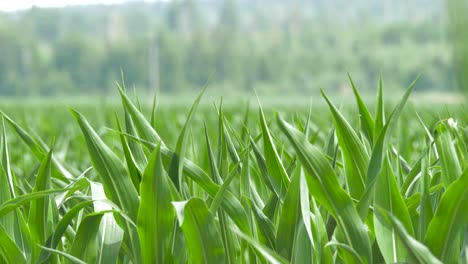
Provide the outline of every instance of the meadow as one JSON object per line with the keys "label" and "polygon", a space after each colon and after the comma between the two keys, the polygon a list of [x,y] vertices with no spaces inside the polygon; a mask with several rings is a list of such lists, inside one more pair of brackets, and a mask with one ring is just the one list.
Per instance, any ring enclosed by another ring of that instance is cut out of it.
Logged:
{"label": "meadow", "polygon": [[381,82],[375,100],[363,100],[353,82],[352,102],[341,103],[329,98],[325,92],[311,104],[278,104],[261,101],[224,102],[219,98],[205,98],[203,90],[191,103],[172,106],[157,99],[151,104],[127,93],[123,83],[115,92],[120,95],[120,103],[72,103],[67,106],[56,103],[31,104],[12,102],[0,105],[2,120],[0,127],[0,263],[406,263],[468,263],[468,115],[463,105],[438,105],[421,102],[411,96],[414,82],[398,100],[386,101]]}

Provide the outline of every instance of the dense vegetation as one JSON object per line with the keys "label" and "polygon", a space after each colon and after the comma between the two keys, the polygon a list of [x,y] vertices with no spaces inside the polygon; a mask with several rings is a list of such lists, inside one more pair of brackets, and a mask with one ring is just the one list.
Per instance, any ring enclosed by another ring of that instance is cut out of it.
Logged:
{"label": "dense vegetation", "polygon": [[[351,90],[345,78],[339,78],[346,70],[351,72],[358,83],[376,83],[380,73],[393,78],[387,84],[388,89],[401,89],[421,72],[425,72],[416,89],[434,89],[446,91],[454,89],[451,46],[447,40],[444,0],[396,1],[379,1],[371,0],[347,1],[302,0],[288,1],[181,0],[106,6],[72,7],[58,9],[36,8],[21,12],[0,14],[0,95],[31,95],[110,94],[122,68],[131,87],[177,93],[198,89],[212,76],[212,85],[221,93],[257,90],[272,93],[318,94],[318,86],[338,90]],[[374,85],[361,90],[375,92]]]}
{"label": "dense vegetation", "polygon": [[397,105],[385,105],[381,88],[374,107],[366,106],[355,89],[356,107],[347,105],[339,110],[323,92],[324,105],[284,107],[273,114],[270,108],[227,105],[220,103],[200,105],[201,94],[190,108],[148,107],[128,97],[124,88],[119,89],[122,105],[97,108],[92,105],[76,107],[79,111],[41,105],[39,109],[9,106],[4,108],[0,146],[0,262],[9,263],[268,263],[468,263],[467,245],[468,199],[468,115],[462,107],[414,106],[407,101],[415,85],[411,85]]}

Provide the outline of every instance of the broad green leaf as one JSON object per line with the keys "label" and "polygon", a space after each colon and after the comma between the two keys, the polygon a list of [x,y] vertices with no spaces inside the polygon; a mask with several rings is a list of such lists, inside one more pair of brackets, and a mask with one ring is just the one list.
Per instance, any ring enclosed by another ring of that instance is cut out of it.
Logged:
{"label": "broad green leaf", "polygon": [[417,230],[417,237],[416,237],[419,241],[423,241],[430,221],[433,217],[433,212],[429,194],[430,188],[430,180],[428,172],[428,162],[426,158],[427,157],[423,157],[421,164],[421,172],[422,176],[420,192],[421,194],[419,209],[419,214]]}
{"label": "broad green leaf", "polygon": [[[229,227],[229,221],[223,209],[218,207],[222,204],[221,203],[224,198],[226,192],[237,173],[237,170],[234,168],[230,174],[223,181],[221,177],[212,151],[211,144],[209,139],[207,127],[205,125],[205,135],[207,146],[207,151],[210,167],[211,175],[213,179],[221,184],[221,187],[215,197],[214,197],[209,209],[213,215],[218,215],[219,222],[222,239],[226,254],[226,263],[236,263],[239,261],[236,256],[236,249],[234,245],[235,239]],[[226,144],[224,134],[225,129],[224,128],[223,118],[221,108],[219,111],[220,132],[220,138],[223,138],[223,140],[219,140],[220,144],[224,144],[224,150],[226,148]],[[224,155],[220,158],[227,160]],[[239,161],[236,165],[240,165]],[[222,167],[222,164],[217,165]],[[223,148],[221,145],[219,149]]]}
{"label": "broad green leaf", "polygon": [[0,113],[4,118],[14,129],[16,133],[20,136],[23,141],[30,149],[35,155],[37,158],[42,159],[44,155],[48,154],[47,153],[35,139],[24,129],[20,126],[4,113],[0,111]]}
{"label": "broad green leaf", "polygon": [[73,256],[78,258],[88,263],[91,262],[97,262],[97,234],[99,230],[100,223],[105,212],[97,212],[86,215],[81,222],[79,226],[74,240],[68,253]]}
{"label": "broad green leaf", "polygon": [[85,264],[87,263],[83,261],[76,257],[59,250],[54,249],[41,246],[41,247],[44,251],[62,256],[66,258],[70,263],[81,264]]}
{"label": "broad green leaf", "polygon": [[[135,162],[135,164],[139,170],[140,173],[142,173],[147,163],[147,159],[143,150],[142,146],[136,142],[132,141],[128,141],[128,145]],[[125,111],[125,125],[127,133],[131,134],[132,135],[138,135],[138,134],[133,121],[128,111]]]}
{"label": "broad green leaf", "polygon": [[81,114],[72,110],[72,112],[80,126],[85,139],[93,166],[98,173],[103,184],[106,195],[111,201],[115,203],[121,208],[126,211],[126,212],[134,222],[137,218],[139,202],[138,194],[130,179],[122,162],[102,140]]}
{"label": "broad green leaf", "polygon": [[178,198],[174,186],[170,186],[172,183],[165,172],[162,163],[160,149],[160,145],[158,144],[151,156],[144,172],[140,188],[141,199],[137,224],[141,247],[142,262],[147,263],[165,263],[171,258],[170,253],[170,244],[172,236],[173,227],[175,222],[175,212],[171,202]]}
{"label": "broad green leaf", "polygon": [[[124,156],[127,164],[128,170],[129,175],[133,184],[136,190],[137,189],[138,191],[141,180],[141,176],[143,169],[140,169],[130,149],[129,143],[130,143],[127,139],[123,134],[124,133],[119,133],[120,138]],[[119,132],[122,132],[120,121],[117,115],[116,114],[116,119],[117,125]],[[132,142],[132,143],[141,147],[140,145],[135,142]],[[148,161],[145,161],[145,165],[146,163]]]}
{"label": "broad green leaf", "polygon": [[[6,134],[5,127],[3,120],[2,121],[3,124],[2,129],[2,135],[0,141],[0,205],[15,197],[16,197],[15,186],[10,164],[8,149],[8,142]],[[11,214],[8,214],[0,218],[0,224],[5,230],[8,235],[10,235],[22,250],[26,250],[25,247],[25,235],[22,231],[19,223],[22,216],[22,212],[16,209],[15,212]]]}
{"label": "broad green leaf", "polygon": [[[14,128],[15,132],[19,135],[22,140],[39,160],[42,160],[49,151],[48,149],[44,148],[44,146],[40,144],[39,140],[31,135],[24,129],[20,126],[4,113],[1,110],[0,113],[9,124]],[[72,174],[69,170],[65,168],[64,164],[57,159],[52,155],[52,161],[55,166],[59,171],[61,175],[68,179],[72,179],[74,178]]]}
{"label": "broad green leaf", "polygon": [[220,234],[213,216],[209,211],[204,201],[198,198],[191,198],[190,200],[181,202],[172,202],[176,210],[179,223],[182,228],[185,238],[186,243],[192,263],[223,263],[226,261],[225,252]]}
{"label": "broad green leaf", "polygon": [[[396,180],[391,168],[390,162],[387,158],[376,184],[376,188],[374,202],[374,207],[378,207],[387,211],[396,218],[403,224],[409,235],[414,236],[413,228],[408,210],[401,194],[400,194]],[[378,214],[374,214],[374,220],[375,236],[381,252],[387,264],[388,263],[404,262],[408,261],[408,254],[403,243],[395,233],[395,231],[391,223],[389,223]]]}
{"label": "broad green leaf", "polygon": [[[29,213],[29,219],[28,223],[31,231],[32,237],[35,243],[43,244],[50,233],[50,229],[48,225],[49,217],[49,209],[50,197],[43,197],[31,201]],[[39,169],[37,173],[36,180],[33,190],[33,193],[43,191],[50,189],[51,160],[52,152],[51,150],[44,158]]]}
{"label": "broad green leaf", "polygon": [[[72,112],[80,127],[85,139],[92,164],[95,169],[98,173],[100,180],[103,184],[106,196],[127,214],[132,221],[136,222],[138,214],[139,202],[138,194],[122,162],[102,140],[81,114],[72,110]],[[131,249],[133,258],[138,258],[140,253],[138,237],[136,230],[128,222],[123,220],[118,215],[117,220],[125,232],[126,237],[125,242]]]}
{"label": "broad green leaf", "polygon": [[299,264],[304,263],[313,263],[314,256],[316,253],[312,247],[312,243],[308,236],[304,226],[303,222],[299,221],[295,235],[294,243],[292,249],[292,254],[291,263],[295,263]]}
{"label": "broad green leaf", "polygon": [[[156,147],[156,143],[160,141],[160,137],[141,113],[131,102],[127,95],[120,88],[123,103],[129,112],[141,138],[126,134],[127,136],[144,144],[150,149],[154,149]],[[184,173],[188,176],[213,198],[220,187],[212,181],[205,171],[188,159],[184,159],[183,164]],[[239,201],[232,193],[226,191],[226,196],[222,203],[224,208],[231,218],[243,232],[250,234],[249,225],[246,214]],[[166,147],[162,141],[161,143],[161,153],[163,157],[163,161],[170,161],[175,153]]]}
{"label": "broad green leaf", "polygon": [[443,194],[433,218],[429,224],[425,240],[424,242],[436,257],[440,258],[443,263],[454,263],[458,261],[458,258],[461,240],[464,234],[468,221],[468,169],[465,169],[461,177],[450,185]]}
{"label": "broad green leaf", "polygon": [[371,245],[367,235],[367,231],[356,210],[350,196],[341,188],[336,175],[330,164],[320,151],[314,146],[310,144],[302,133],[287,123],[278,115],[278,122],[281,129],[293,146],[299,159],[308,175],[306,179],[309,189],[314,191],[310,193],[329,211],[337,222],[344,236],[345,242],[353,248],[365,262],[371,263],[372,258]]}
{"label": "broad green leaf", "polygon": [[234,230],[236,234],[244,240],[246,241],[254,248],[255,252],[265,258],[268,262],[268,263],[275,264],[284,264],[289,263],[289,262],[272,250],[266,247],[262,244],[238,230]]}
{"label": "broad green leaf", "polygon": [[419,263],[423,264],[427,263],[442,264],[440,260],[436,258],[426,246],[414,238],[410,235],[408,233],[402,223],[396,218],[384,210],[380,208],[374,208],[376,214],[381,214],[382,219],[386,219],[390,223],[391,223],[398,236],[406,248],[410,258],[409,263]]}
{"label": "broad green leaf", "polygon": [[441,123],[436,127],[437,137],[435,138],[435,142],[440,159],[442,172],[442,179],[445,187],[447,187],[453,182],[461,176],[462,170],[455,147],[454,141],[446,124]]}
{"label": "broad green leaf", "polygon": [[4,228],[0,224],[0,255],[4,263],[26,264],[27,262],[25,257],[20,249],[15,243],[9,236],[6,232]]}
{"label": "broad green leaf", "polygon": [[347,186],[351,197],[357,199],[361,197],[364,191],[366,179],[366,172],[369,161],[369,156],[363,144],[354,130],[341,113],[325,94],[323,90],[321,90],[323,96],[328,104],[332,114],[334,122],[339,145],[343,155],[346,175]]}
{"label": "broad green leaf", "polygon": [[251,200],[246,198],[246,202],[250,207],[254,216],[254,220],[256,221],[257,225],[256,233],[259,237],[260,242],[269,248],[274,249],[276,241],[275,228],[273,222],[263,213],[261,209],[256,206]]}
{"label": "broad green leaf", "polygon": [[[312,229],[313,241],[312,245],[317,253],[315,257],[316,260],[315,263],[329,263],[333,262],[333,254],[330,247],[326,247],[329,240],[326,228],[325,222],[326,220],[320,211],[317,204],[312,197],[312,212],[310,215],[309,220],[311,224]],[[301,180],[301,186],[306,179],[303,176],[304,180]]]}
{"label": "broad green leaf", "polygon": [[[288,188],[282,208],[280,216],[278,225],[278,229],[276,239],[276,251],[287,260],[292,260],[293,248],[297,234],[299,228],[298,224],[302,218],[300,204],[300,186],[301,168],[297,166],[291,178],[291,183]],[[307,215],[309,214],[307,211]]]}
{"label": "broad green leaf", "polygon": [[384,159],[386,155],[387,150],[386,150],[389,139],[389,135],[394,128],[397,121],[400,116],[403,109],[411,93],[415,86],[417,81],[421,75],[418,76],[411,84],[396,107],[395,107],[381,131],[375,143],[367,171],[367,179],[365,192],[359,201],[358,206],[358,212],[362,219],[366,217],[374,195],[375,188],[375,184],[380,173]]}
{"label": "broad green leaf", "polygon": [[[98,250],[97,263],[116,263],[117,261],[120,250],[120,247],[123,239],[124,233],[117,223],[113,215],[109,214],[105,214],[102,219],[99,226],[99,230],[97,239],[98,245],[97,244]],[[105,202],[107,198],[105,195],[103,187],[101,183],[90,182],[91,191],[93,202],[95,212],[105,211],[113,209],[112,206]]]}
{"label": "broad green leaf", "polygon": [[259,112],[260,122],[262,129],[262,133],[266,165],[267,172],[271,180],[271,184],[276,193],[281,200],[284,200],[284,198],[288,189],[290,180],[278,154],[271,135],[267,125],[263,111],[260,105]]}
{"label": "broad green leaf", "polygon": [[41,191],[25,194],[9,200],[0,205],[0,217],[2,217],[12,211],[16,209],[25,204],[34,200],[43,198],[52,194],[60,193],[65,192],[71,189],[72,188],[63,188],[61,189],[57,189]]}
{"label": "broad green leaf", "polygon": [[[161,139],[157,132],[153,128],[151,124],[146,120],[144,116],[139,110],[131,101],[127,95],[122,87],[119,87],[119,92],[121,96],[123,107],[128,111],[137,130],[139,135],[144,139],[155,144],[160,143]],[[161,146],[165,146],[163,142],[161,142]]]}
{"label": "broad green leaf", "polygon": [[[71,223],[74,217],[82,210],[93,203],[93,201],[86,201],[81,203],[80,203],[75,206],[69,210],[67,212],[60,220],[57,224],[54,230],[52,235],[48,238],[43,249],[47,248],[47,249],[51,250],[55,250],[67,228]],[[39,258],[37,262],[42,263],[47,262],[50,256],[50,252],[45,251],[47,250],[42,250]]]}
{"label": "broad green leaf", "polygon": [[330,247],[335,247],[339,250],[337,251],[343,251],[348,253],[355,257],[355,258],[358,262],[359,263],[364,263],[361,257],[353,248],[346,244],[340,243],[335,241],[331,241],[325,246]]}
{"label": "broad green leaf", "polygon": [[272,178],[270,177],[269,176],[265,159],[256,145],[253,139],[251,137],[250,139],[250,144],[252,148],[254,155],[255,155],[258,167],[258,170],[260,170],[260,175],[262,176],[263,182],[267,188],[268,188],[277,196],[278,196],[277,189],[273,188]]}

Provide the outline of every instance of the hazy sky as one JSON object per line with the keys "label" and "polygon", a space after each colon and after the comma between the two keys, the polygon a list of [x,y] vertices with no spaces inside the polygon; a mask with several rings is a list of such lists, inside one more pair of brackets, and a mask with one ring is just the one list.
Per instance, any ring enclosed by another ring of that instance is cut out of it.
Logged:
{"label": "hazy sky", "polygon": [[129,0],[0,0],[0,10],[5,11],[12,11],[16,10],[27,9],[33,6],[48,7],[60,7],[70,5],[75,5],[98,4],[112,4],[121,3]]}

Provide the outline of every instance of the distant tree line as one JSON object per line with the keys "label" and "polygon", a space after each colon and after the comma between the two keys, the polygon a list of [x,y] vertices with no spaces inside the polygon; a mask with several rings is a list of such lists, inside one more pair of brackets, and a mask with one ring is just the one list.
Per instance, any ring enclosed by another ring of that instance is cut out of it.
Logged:
{"label": "distant tree line", "polygon": [[157,90],[168,93],[180,93],[200,88],[211,76],[211,86],[223,93],[247,92],[253,89],[274,93],[310,93],[321,87],[338,90],[347,89],[346,72],[350,73],[363,89],[374,90],[380,74],[384,76],[387,87],[404,89],[418,73],[424,72],[424,78],[418,83],[418,89],[451,90],[453,85],[451,53],[441,11],[430,1],[431,9],[424,9],[424,0],[414,7],[416,19],[409,19],[403,14],[387,17],[383,22],[375,12],[395,6],[376,6],[376,1],[360,0],[361,5],[344,14],[327,5],[327,1],[259,1],[240,1],[228,0],[218,1],[174,0],[169,2],[135,3],[109,7],[96,6],[55,9],[33,8],[27,11],[0,14],[0,95],[35,95],[104,94],[112,92],[123,70],[127,85],[143,90]]}

